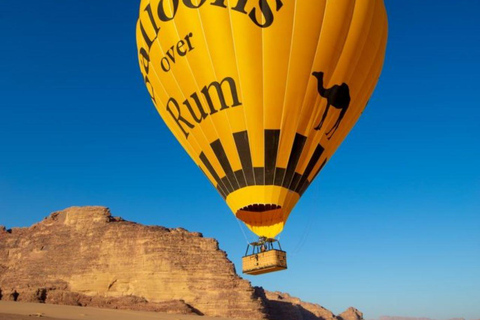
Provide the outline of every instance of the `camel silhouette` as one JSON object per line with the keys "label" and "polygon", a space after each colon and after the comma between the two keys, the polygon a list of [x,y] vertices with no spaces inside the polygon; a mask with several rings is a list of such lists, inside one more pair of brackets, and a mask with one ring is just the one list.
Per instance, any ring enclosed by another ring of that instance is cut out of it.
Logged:
{"label": "camel silhouette", "polygon": [[326,134],[328,139],[330,139],[338,128],[344,116],[347,111],[350,104],[350,96],[348,84],[344,83],[340,85],[335,85],[330,88],[324,88],[323,82],[324,82],[324,72],[313,72],[312,75],[316,77],[318,81],[318,92],[322,97],[327,99],[327,106],[324,112],[320,122],[314,129],[318,131],[320,130],[328,113],[330,106],[332,106],[337,109],[341,110],[340,114],[336,122],[330,130]]}

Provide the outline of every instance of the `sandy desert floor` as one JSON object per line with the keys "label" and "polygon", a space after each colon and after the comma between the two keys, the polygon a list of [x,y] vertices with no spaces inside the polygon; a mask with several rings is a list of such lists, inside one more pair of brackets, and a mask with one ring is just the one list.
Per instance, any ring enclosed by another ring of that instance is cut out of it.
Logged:
{"label": "sandy desert floor", "polygon": [[231,320],[226,318],[220,318],[191,315],[181,315],[160,313],[104,309],[84,307],[66,306],[47,304],[14,302],[0,301],[0,320],[32,320],[36,318],[47,320],[55,319],[74,320],[129,320],[133,319],[144,320],[154,319],[159,320]]}

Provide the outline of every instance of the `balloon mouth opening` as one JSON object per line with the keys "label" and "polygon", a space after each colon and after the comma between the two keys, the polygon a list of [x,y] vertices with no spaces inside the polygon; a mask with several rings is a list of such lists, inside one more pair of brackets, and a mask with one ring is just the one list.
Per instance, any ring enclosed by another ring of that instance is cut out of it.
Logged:
{"label": "balloon mouth opening", "polygon": [[274,210],[281,209],[281,206],[274,204],[253,204],[244,207],[238,210],[239,211],[253,212],[260,213]]}
{"label": "balloon mouth opening", "polygon": [[284,216],[283,212],[282,207],[276,204],[253,204],[244,207],[236,212],[236,217],[244,222],[248,225],[252,227],[270,227],[274,225],[284,223]]}

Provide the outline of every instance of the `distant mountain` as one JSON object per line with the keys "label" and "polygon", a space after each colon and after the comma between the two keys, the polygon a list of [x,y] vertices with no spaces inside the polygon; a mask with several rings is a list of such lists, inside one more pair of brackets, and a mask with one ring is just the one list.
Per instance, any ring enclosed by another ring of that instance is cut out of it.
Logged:
{"label": "distant mountain", "polygon": [[200,233],[187,231],[183,229],[170,229],[158,226],[145,226],[112,216],[106,207],[74,207],[52,214],[42,221],[28,228],[0,229],[0,300],[6,300],[138,310],[184,313],[235,318],[289,320],[363,320],[363,314],[352,307],[338,316],[316,304],[308,303],[284,293],[266,291],[262,288],[252,287],[250,283],[237,275],[233,263],[228,260],[225,252],[220,250],[216,240],[203,237]]}

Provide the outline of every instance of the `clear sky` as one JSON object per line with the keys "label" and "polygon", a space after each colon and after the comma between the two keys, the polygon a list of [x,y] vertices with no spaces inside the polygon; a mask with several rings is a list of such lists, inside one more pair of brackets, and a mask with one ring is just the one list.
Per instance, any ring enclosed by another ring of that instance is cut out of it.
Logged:
{"label": "clear sky", "polygon": [[[420,316],[444,319],[453,317],[480,318],[480,102],[479,94],[480,52],[480,0],[386,0],[390,29],[387,55],[383,74],[369,105],[355,128],[298,204],[281,236],[282,244],[289,254],[289,270],[259,277],[245,277],[255,285],[285,292],[322,305],[338,314],[351,305],[363,311],[367,320],[383,315]],[[238,269],[247,243],[242,231],[220,196],[171,135],[151,103],[139,71],[135,41],[135,26],[139,1],[111,0],[43,0],[3,1],[0,6],[0,224],[10,227],[31,225],[54,211],[75,205],[101,205],[110,207],[113,214],[142,223],[184,228],[217,238]]]}

